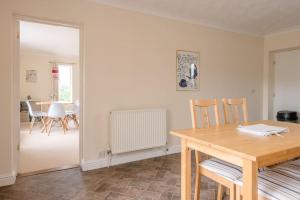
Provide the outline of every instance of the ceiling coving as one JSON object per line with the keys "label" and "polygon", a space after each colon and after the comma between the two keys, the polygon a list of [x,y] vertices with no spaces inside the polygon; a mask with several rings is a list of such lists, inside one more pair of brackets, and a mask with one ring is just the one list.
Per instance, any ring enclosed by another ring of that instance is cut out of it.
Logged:
{"label": "ceiling coving", "polygon": [[299,28],[300,22],[300,0],[90,0],[100,3],[136,11],[148,14],[165,17],[178,20],[189,22],[236,32],[245,33],[262,36],[272,34],[278,32]]}

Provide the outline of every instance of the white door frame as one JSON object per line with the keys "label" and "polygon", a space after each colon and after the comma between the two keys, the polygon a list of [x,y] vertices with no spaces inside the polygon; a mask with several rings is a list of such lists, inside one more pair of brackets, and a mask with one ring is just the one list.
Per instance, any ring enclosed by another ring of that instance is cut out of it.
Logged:
{"label": "white door frame", "polygon": [[275,55],[276,53],[285,52],[289,51],[298,50],[300,49],[300,46],[294,46],[296,47],[285,48],[273,50],[269,52],[269,62],[268,78],[268,86],[269,84],[268,91],[267,99],[268,101],[268,109],[267,107],[268,112],[267,113],[268,119],[273,120],[274,118],[274,103],[275,79],[275,65],[274,67]]}
{"label": "white door frame", "polygon": [[13,24],[14,24],[12,37],[13,41],[13,66],[11,70],[12,74],[11,80],[12,90],[11,96],[12,100],[11,116],[12,120],[11,128],[12,132],[11,143],[12,141],[12,163],[13,173],[17,173],[19,168],[20,142],[20,84],[20,56],[19,23],[21,21],[26,21],[39,23],[60,26],[69,27],[74,28],[79,30],[79,69],[80,78],[79,79],[79,98],[80,102],[79,137],[79,165],[82,166],[83,154],[83,133],[85,121],[85,114],[84,110],[85,106],[85,92],[84,88],[85,84],[84,74],[85,70],[84,65],[84,28],[83,24],[81,24],[70,22],[65,22],[48,19],[43,19],[35,17],[28,16],[17,14],[13,14]]}

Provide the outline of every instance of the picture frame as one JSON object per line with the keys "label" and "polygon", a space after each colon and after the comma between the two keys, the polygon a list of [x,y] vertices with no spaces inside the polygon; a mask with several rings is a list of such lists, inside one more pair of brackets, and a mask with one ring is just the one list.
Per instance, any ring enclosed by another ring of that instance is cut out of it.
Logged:
{"label": "picture frame", "polygon": [[26,73],[25,78],[26,82],[34,83],[37,82],[37,70],[26,70]]}
{"label": "picture frame", "polygon": [[199,69],[200,61],[200,53],[198,52],[193,51],[177,50],[176,53],[176,90],[179,91],[199,91],[200,87],[200,77]]}

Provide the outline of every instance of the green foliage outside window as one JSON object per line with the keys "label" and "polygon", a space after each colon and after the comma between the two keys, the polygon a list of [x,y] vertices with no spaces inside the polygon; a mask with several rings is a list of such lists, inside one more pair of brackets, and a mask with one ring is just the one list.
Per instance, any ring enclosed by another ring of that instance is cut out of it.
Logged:
{"label": "green foliage outside window", "polygon": [[72,100],[71,93],[71,88],[68,86],[61,86],[59,93],[59,97],[60,101],[70,101]]}

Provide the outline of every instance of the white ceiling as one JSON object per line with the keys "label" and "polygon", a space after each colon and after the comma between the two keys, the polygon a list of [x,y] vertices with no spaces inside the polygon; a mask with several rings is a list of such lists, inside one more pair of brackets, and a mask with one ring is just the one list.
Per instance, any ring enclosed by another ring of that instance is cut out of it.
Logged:
{"label": "white ceiling", "polygon": [[100,3],[128,9],[154,15],[181,20],[190,22],[237,32],[252,34],[261,36],[289,30],[299,28],[300,22],[300,0],[90,0]]}
{"label": "white ceiling", "polygon": [[24,21],[20,21],[20,46],[21,52],[40,53],[50,54],[52,55],[64,57],[79,57],[79,30],[74,28],[59,26],[50,25],[30,22]]}

